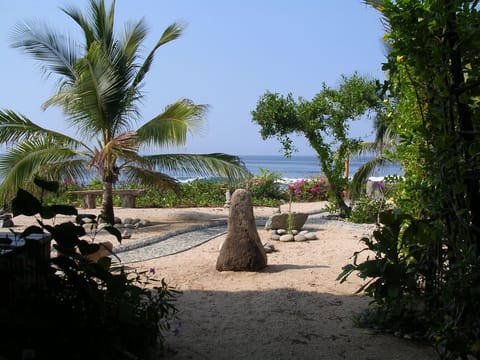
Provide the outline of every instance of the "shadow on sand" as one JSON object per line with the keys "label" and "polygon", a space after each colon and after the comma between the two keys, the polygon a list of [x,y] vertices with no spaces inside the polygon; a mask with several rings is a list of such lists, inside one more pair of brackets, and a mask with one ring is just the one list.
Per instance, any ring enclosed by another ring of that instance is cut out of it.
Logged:
{"label": "shadow on sand", "polygon": [[[282,288],[258,291],[210,291],[190,290],[183,292],[178,301],[180,323],[175,326],[177,334],[170,333],[165,334],[167,345],[167,358],[176,360],[191,359],[246,359],[250,360],[315,359],[366,359],[375,360],[394,359],[398,360],[423,359],[436,359],[435,353],[432,347],[388,335],[376,334],[372,331],[355,327],[352,318],[367,306],[369,299],[361,296],[342,296],[312,291],[299,291],[288,288]],[[284,265],[290,268],[294,265]]]}

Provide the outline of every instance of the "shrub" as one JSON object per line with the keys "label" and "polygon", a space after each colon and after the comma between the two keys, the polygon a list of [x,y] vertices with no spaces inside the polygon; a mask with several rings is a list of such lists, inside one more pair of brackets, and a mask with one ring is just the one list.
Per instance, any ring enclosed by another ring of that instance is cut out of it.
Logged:
{"label": "shrub", "polygon": [[[131,358],[140,355],[148,347],[162,341],[161,332],[169,329],[177,311],[175,303],[177,292],[168,286],[164,280],[156,280],[153,271],[140,272],[112,262],[111,257],[104,257],[95,262],[89,261],[85,256],[99,250],[100,244],[82,239],[87,234],[78,217],[78,223],[68,222],[52,226],[45,223],[45,219],[54,219],[57,214],[77,216],[76,208],[60,205],[43,205],[40,200],[20,188],[12,204],[13,215],[39,216],[37,224],[29,227],[19,236],[25,238],[31,234],[50,233],[54,246],[60,255],[52,258],[45,271],[45,285],[38,289],[18,289],[19,300],[11,304],[8,312],[1,312],[0,325],[4,332],[11,335],[0,340],[0,351],[8,357],[18,358],[22,349],[33,349],[36,358],[105,359]],[[57,191],[58,184],[34,180],[44,190]],[[121,235],[117,229],[107,226],[103,228],[121,240]],[[94,224],[99,220],[92,214]]]}
{"label": "shrub", "polygon": [[349,220],[354,223],[374,223],[378,222],[378,217],[381,210],[385,208],[385,200],[381,199],[376,199],[364,196],[357,201],[353,207],[350,215]]}
{"label": "shrub", "polygon": [[288,191],[291,193],[293,201],[306,202],[322,201],[327,200],[328,196],[328,190],[329,186],[328,181],[323,175],[319,177],[306,179],[302,179],[288,185]]}
{"label": "shrub", "polygon": [[203,207],[222,206],[225,204],[226,198],[225,194],[229,189],[229,185],[225,182],[212,181],[196,179],[192,181],[182,184],[182,192],[179,204],[186,207]]}
{"label": "shrub", "polygon": [[398,190],[398,184],[403,180],[397,176],[386,176],[383,180],[375,183],[372,192],[369,196],[365,194],[358,199],[353,205],[349,220],[355,223],[374,223],[378,222],[378,217],[381,212],[395,207],[394,199]]}
{"label": "shrub", "polygon": [[[280,182],[281,178],[280,174],[271,172],[265,169],[261,169],[261,174],[257,176],[252,177],[244,184],[244,188],[249,191],[252,197],[252,201],[254,205],[264,205],[266,200],[286,200],[286,194],[282,189],[282,185]],[[275,202],[277,207],[279,202]]]}
{"label": "shrub", "polygon": [[[337,279],[342,283],[354,272],[366,282],[358,289],[357,293],[364,292],[373,299],[376,306],[373,310],[366,313],[359,322],[363,325],[381,326],[393,331],[399,331],[403,333],[419,333],[419,337],[427,337],[427,327],[425,317],[428,312],[428,299],[424,297],[424,289],[430,285],[425,283],[425,259],[422,253],[430,236],[435,236],[435,231],[426,221],[418,220],[397,210],[386,210],[379,213],[379,224],[371,237],[365,237],[361,239],[366,248],[354,253],[352,263],[344,266]],[[364,252],[369,253],[366,257]]]}

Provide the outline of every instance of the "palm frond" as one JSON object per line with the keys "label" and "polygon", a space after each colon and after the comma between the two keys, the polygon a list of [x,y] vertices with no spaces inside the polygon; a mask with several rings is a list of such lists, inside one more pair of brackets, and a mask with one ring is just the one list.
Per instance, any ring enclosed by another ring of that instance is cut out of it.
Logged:
{"label": "palm frond", "polygon": [[144,156],[147,160],[163,171],[177,175],[185,175],[205,177],[213,176],[226,178],[232,182],[240,181],[251,176],[251,174],[240,159],[236,156],[220,153],[213,153],[211,154],[167,154]]}
{"label": "palm frond", "polygon": [[40,64],[45,74],[55,73],[66,78],[68,82],[73,82],[76,76],[74,66],[78,58],[78,48],[77,44],[63,33],[57,32],[50,28],[47,24],[35,23],[25,23],[16,24],[12,37],[11,47],[20,49],[40,62]]}
{"label": "palm frond", "polygon": [[[8,193],[15,192],[17,187],[30,183],[36,175],[40,174],[44,177],[50,180],[59,180],[62,175],[66,174],[70,177],[83,177],[82,172],[85,173],[86,165],[85,158],[80,157],[78,153],[68,148],[63,147],[59,147],[52,141],[40,138],[36,139],[25,140],[12,149],[8,149],[4,154],[0,155],[0,178],[4,179],[0,185],[0,190]],[[61,171],[55,172],[52,170],[63,168]]]}
{"label": "palm frond", "polygon": [[78,8],[71,6],[67,6],[61,9],[64,13],[74,20],[80,27],[84,33],[85,43],[85,52],[96,41],[101,41],[106,47],[106,49],[110,48],[113,43],[114,8],[114,2],[112,2],[110,9],[106,10],[104,1],[100,1],[90,0],[89,13],[88,11],[87,18]]}
{"label": "palm frond", "polygon": [[208,105],[197,105],[186,99],[182,99],[166,107],[163,113],[157,116],[142,126],[137,131],[139,142],[147,146],[154,145],[164,147],[185,145],[188,132],[195,132],[201,129],[204,115],[208,108]]}
{"label": "palm frond", "polygon": [[109,160],[113,161],[119,158],[133,158],[137,159],[138,148],[137,143],[136,136],[133,134],[128,132],[119,135],[112,139],[104,145],[104,147],[98,150],[92,158],[90,164],[93,168],[102,169],[106,167]]}
{"label": "palm frond", "polygon": [[169,190],[173,190],[176,194],[180,194],[181,190],[180,183],[176,179],[169,176],[165,174],[160,172],[156,172],[145,168],[132,166],[127,166],[124,171],[124,175],[125,179],[128,183],[139,184],[143,184],[157,189],[162,191]]}
{"label": "palm frond", "polygon": [[379,156],[367,162],[360,167],[355,174],[350,185],[350,196],[354,199],[358,198],[362,193],[368,180],[372,175],[374,171],[380,168],[386,164],[390,162],[390,160],[383,156]]}
{"label": "palm frond", "polygon": [[359,155],[360,156],[368,154],[377,153],[378,153],[378,144],[375,142],[361,142],[359,145],[358,149],[355,153],[355,155]]}
{"label": "palm frond", "polygon": [[144,62],[138,71],[135,79],[131,86],[132,91],[136,91],[136,90],[143,80],[145,76],[148,72],[150,68],[154,58],[154,56],[159,47],[163,45],[180,37],[184,29],[184,26],[177,23],[173,23],[165,29],[162,35],[154,47],[146,58]]}
{"label": "palm frond", "polygon": [[87,146],[81,142],[64,134],[43,128],[34,123],[22,114],[18,114],[9,110],[0,110],[0,142],[8,144],[16,144],[23,141],[31,139],[32,137],[39,138],[47,138],[52,142],[67,145],[73,148],[78,148],[82,147],[87,148]]}
{"label": "palm frond", "polygon": [[39,170],[38,175],[45,179],[50,180],[54,180],[58,181],[64,179],[74,179],[82,182],[88,179],[89,172],[89,168],[87,163],[86,158],[64,158],[60,161],[58,161],[47,164],[40,169]]}
{"label": "palm frond", "polygon": [[[383,13],[384,8],[383,5],[383,1],[381,0],[364,0],[364,3],[372,7],[381,13]],[[386,16],[382,16],[381,21],[382,24],[387,32],[390,32],[391,30],[390,22]]]}
{"label": "palm frond", "polygon": [[92,45],[87,56],[77,62],[76,67],[79,77],[74,86],[67,90],[67,95],[59,99],[64,110],[69,116],[70,122],[77,128],[78,132],[88,138],[95,136],[107,129],[114,135],[117,131],[116,127],[119,123],[118,118],[126,118],[127,115],[123,114],[124,107],[122,105],[125,94],[124,82],[117,74],[116,70],[112,67],[110,61],[99,45]]}
{"label": "palm frond", "polygon": [[144,21],[142,20],[133,25],[128,25],[125,27],[124,34],[120,43],[122,44],[123,52],[128,60],[128,64],[133,64],[136,59],[139,48],[145,39],[147,35],[147,27]]}

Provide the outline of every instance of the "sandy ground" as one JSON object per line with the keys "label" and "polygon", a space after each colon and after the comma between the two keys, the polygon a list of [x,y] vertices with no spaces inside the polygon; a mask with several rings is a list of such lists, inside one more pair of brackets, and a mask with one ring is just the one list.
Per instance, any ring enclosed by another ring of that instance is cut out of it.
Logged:
{"label": "sandy ground", "polygon": [[[359,241],[365,233],[365,227],[355,228],[332,220],[330,224],[305,226],[310,230],[315,231],[319,239],[314,241],[285,243],[273,242],[276,251],[268,255],[268,267],[258,272],[217,272],[215,266],[220,244],[226,236],[221,236],[199,246],[177,254],[132,264],[141,269],[154,268],[157,275],[182,292],[177,304],[181,323],[178,335],[171,333],[165,334],[168,348],[166,358],[175,360],[192,359],[364,359],[436,359],[435,352],[431,347],[391,335],[378,334],[371,330],[355,327],[352,318],[368,305],[370,299],[353,293],[363,282],[356,276],[352,276],[348,282],[341,284],[335,280],[343,265],[347,264],[353,252],[363,247]],[[137,217],[153,221],[155,226],[134,233],[130,241],[196,222],[204,222],[214,219],[225,219],[228,215],[228,209],[218,208],[202,209],[115,209],[118,217]],[[292,212],[319,210],[324,203],[293,204]],[[267,208],[254,208],[255,216],[268,216],[278,209]],[[19,229],[29,221],[21,217],[13,219]],[[268,232],[259,227],[258,232],[263,242],[268,241]],[[159,358],[157,353],[151,358]]]}

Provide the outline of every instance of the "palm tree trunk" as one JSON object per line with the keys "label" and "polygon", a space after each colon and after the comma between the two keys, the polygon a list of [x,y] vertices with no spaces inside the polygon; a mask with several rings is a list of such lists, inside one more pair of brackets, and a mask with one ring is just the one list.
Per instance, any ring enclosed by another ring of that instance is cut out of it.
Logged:
{"label": "palm tree trunk", "polygon": [[101,214],[100,217],[105,221],[110,224],[114,224],[113,198],[113,182],[104,180],[103,183],[102,206]]}

